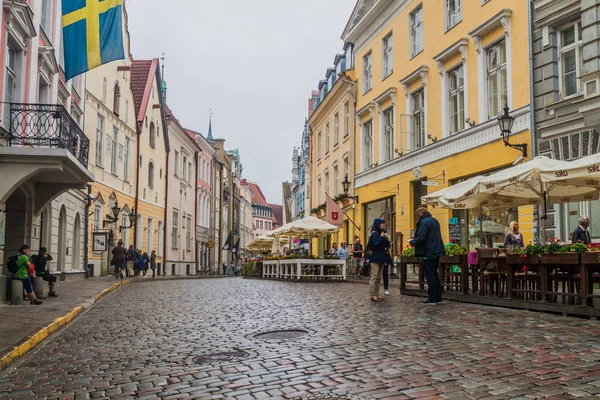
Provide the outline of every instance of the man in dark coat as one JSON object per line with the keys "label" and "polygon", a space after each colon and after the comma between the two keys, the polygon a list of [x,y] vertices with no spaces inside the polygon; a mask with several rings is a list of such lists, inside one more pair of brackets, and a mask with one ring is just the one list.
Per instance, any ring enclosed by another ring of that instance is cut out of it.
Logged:
{"label": "man in dark coat", "polygon": [[419,206],[416,210],[416,217],[418,221],[415,234],[415,238],[409,242],[411,246],[415,247],[415,256],[419,257],[422,261],[424,275],[428,285],[428,299],[422,303],[428,305],[442,304],[442,288],[438,273],[438,268],[439,258],[445,254],[444,244],[441,235],[440,223],[428,212],[426,206]]}
{"label": "man in dark coat", "polygon": [[380,302],[384,300],[379,296],[379,289],[383,274],[384,265],[387,260],[386,246],[388,245],[388,234],[385,228],[385,221],[382,219],[375,219],[373,224],[371,236],[367,245],[367,249],[371,252],[369,257],[370,269],[370,291],[371,301],[376,302]]}
{"label": "man in dark coat", "polygon": [[579,219],[579,225],[574,231],[572,237],[572,243],[582,242],[587,245],[591,242],[591,236],[589,230],[590,221],[588,216],[581,216]]}

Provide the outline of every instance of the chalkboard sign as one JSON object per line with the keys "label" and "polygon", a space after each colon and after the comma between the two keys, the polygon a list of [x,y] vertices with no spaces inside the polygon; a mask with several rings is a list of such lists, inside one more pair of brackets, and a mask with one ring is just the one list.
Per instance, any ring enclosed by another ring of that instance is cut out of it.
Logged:
{"label": "chalkboard sign", "polygon": [[451,224],[450,226],[449,224],[449,231],[450,241],[456,242],[460,242],[460,225],[456,224],[456,225]]}

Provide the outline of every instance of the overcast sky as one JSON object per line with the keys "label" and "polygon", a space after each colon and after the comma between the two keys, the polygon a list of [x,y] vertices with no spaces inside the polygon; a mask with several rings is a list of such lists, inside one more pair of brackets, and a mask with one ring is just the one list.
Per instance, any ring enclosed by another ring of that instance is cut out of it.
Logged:
{"label": "overcast sky", "polygon": [[168,84],[167,103],[184,126],[207,134],[209,109],[213,110],[213,133],[215,137],[224,138],[227,149],[239,148],[244,169],[243,174],[246,179],[257,182],[271,203],[281,204],[281,182],[291,180],[292,156],[293,146],[299,145],[307,110],[307,100],[333,62],[335,54],[342,52],[343,43],[340,37],[355,4],[355,0],[259,0],[255,1],[239,0],[218,1],[198,0],[127,0],[132,53],[135,59],[155,58],[165,52],[165,79]]}

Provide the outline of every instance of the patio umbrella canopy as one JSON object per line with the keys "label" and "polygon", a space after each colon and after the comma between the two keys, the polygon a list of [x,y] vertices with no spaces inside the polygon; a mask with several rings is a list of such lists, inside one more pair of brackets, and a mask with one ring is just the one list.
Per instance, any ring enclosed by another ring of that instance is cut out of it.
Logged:
{"label": "patio umbrella canopy", "polygon": [[[248,244],[246,248],[252,251],[267,251],[273,247],[274,238],[263,235],[257,238]],[[279,243],[287,243],[287,240],[283,239]]]}
{"label": "patio umbrella canopy", "polygon": [[440,206],[440,198],[444,197],[448,192],[459,193],[463,193],[473,189],[479,184],[480,180],[484,178],[484,176],[480,175],[440,190],[434,192],[422,197],[421,199],[424,204],[434,206]]}
{"label": "patio umbrella canopy", "polygon": [[546,180],[554,184],[559,185],[576,186],[593,187],[600,190],[600,154],[595,154],[569,162],[567,167],[553,173],[544,173],[543,176]]}
{"label": "patio umbrella canopy", "polygon": [[549,202],[553,204],[583,201],[598,199],[598,191],[600,184],[594,185],[579,185],[580,181],[571,183],[562,179],[556,179],[573,165],[569,162],[550,159],[546,157],[538,157],[528,162],[487,176],[483,176],[479,182],[473,185],[465,187],[449,187],[438,199],[439,205],[444,208],[461,209],[469,209],[483,207],[507,207],[542,204]]}
{"label": "patio umbrella canopy", "polygon": [[270,237],[277,237],[281,238],[302,236],[309,237],[318,237],[339,232],[340,228],[312,216],[308,216],[303,219],[291,222],[267,234]]}

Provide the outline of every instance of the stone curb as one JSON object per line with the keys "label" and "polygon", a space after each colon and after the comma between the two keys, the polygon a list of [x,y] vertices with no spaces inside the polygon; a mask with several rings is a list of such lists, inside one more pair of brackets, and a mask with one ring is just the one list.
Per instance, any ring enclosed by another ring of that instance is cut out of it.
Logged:
{"label": "stone curb", "polygon": [[80,305],[75,307],[65,315],[56,319],[52,322],[21,341],[18,345],[14,346],[13,350],[4,355],[0,361],[0,370],[6,369],[10,364],[30,351],[56,331],[71,321],[84,310],[109,293],[115,290],[120,286],[131,282],[128,280],[123,280],[115,283],[94,296]]}

